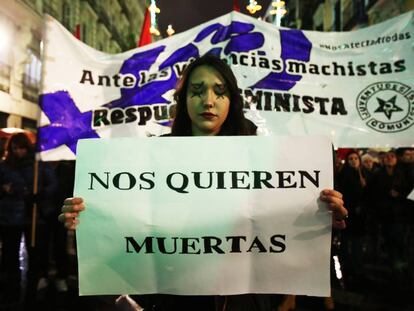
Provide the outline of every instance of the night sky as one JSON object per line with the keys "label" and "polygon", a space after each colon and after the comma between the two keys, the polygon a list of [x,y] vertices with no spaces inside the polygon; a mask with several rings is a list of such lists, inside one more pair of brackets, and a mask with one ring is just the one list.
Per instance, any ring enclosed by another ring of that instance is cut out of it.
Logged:
{"label": "night sky", "polygon": [[[162,34],[163,37],[167,37],[165,30],[167,29],[168,24],[172,24],[175,31],[179,33],[192,28],[210,20],[228,13],[232,11],[233,5],[233,0],[157,0],[156,3],[161,11],[157,16],[158,28]],[[246,13],[250,16],[258,17],[261,16],[263,17],[271,1],[272,0],[257,0],[258,4],[262,5],[262,9],[254,15],[251,15],[247,12],[246,7],[250,2],[247,0],[238,0],[239,5],[242,13]]]}

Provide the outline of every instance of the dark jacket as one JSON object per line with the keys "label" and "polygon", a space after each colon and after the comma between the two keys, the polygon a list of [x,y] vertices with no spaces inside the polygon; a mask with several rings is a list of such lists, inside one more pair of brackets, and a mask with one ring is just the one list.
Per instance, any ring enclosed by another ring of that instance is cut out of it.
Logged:
{"label": "dark jacket", "polygon": [[[46,222],[47,218],[53,215],[53,210],[56,208],[53,203],[53,194],[57,187],[57,184],[54,172],[48,164],[44,163],[39,163],[38,178],[38,193],[35,197],[33,194],[34,170],[34,161],[28,157],[20,161],[13,166],[5,161],[0,163],[0,225],[13,226],[17,226],[29,224],[31,217],[31,208],[36,201],[38,208],[38,223]],[[4,191],[3,185],[10,185],[11,189],[10,193]]]}
{"label": "dark jacket", "polygon": [[[385,168],[379,169],[374,176],[373,181],[373,188],[376,194],[375,199],[375,203],[377,207],[377,212],[379,215],[379,220],[382,224],[397,223],[404,223],[408,221],[404,205],[406,193],[404,191],[406,188],[406,183],[403,172],[397,167],[396,167],[391,175],[388,174]],[[399,194],[398,198],[391,196],[391,190],[397,191]]]}
{"label": "dark jacket", "polygon": [[365,206],[363,206],[364,198],[363,196],[364,192],[364,188],[361,183],[359,171],[351,167],[346,165],[338,174],[338,189],[343,195],[344,204],[348,210],[349,214],[349,221],[347,221],[347,231],[352,234],[361,234],[364,230],[364,225],[366,213]]}

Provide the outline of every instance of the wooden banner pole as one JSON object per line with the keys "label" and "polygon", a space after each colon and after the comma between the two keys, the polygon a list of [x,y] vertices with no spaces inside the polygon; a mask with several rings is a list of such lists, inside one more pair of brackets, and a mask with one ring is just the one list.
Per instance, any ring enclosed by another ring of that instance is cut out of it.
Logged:
{"label": "wooden banner pole", "polygon": [[37,205],[36,198],[38,191],[38,178],[39,162],[36,158],[34,164],[34,173],[33,190],[33,194],[35,199],[33,204],[32,211],[31,235],[31,247],[34,248],[36,243],[35,244],[36,238],[36,231],[37,209]]}

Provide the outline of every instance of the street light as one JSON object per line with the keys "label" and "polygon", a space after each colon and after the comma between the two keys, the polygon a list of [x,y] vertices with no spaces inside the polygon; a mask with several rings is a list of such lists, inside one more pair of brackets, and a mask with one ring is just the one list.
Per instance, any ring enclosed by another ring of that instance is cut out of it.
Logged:
{"label": "street light", "polygon": [[251,0],[249,1],[249,5],[246,6],[246,8],[250,13],[251,14],[255,14],[256,12],[261,10],[262,8],[262,6],[258,4],[257,5],[257,1]]}
{"label": "street light", "polygon": [[172,36],[175,32],[175,30],[173,29],[171,24],[169,24],[166,31],[168,35],[168,36]]}
{"label": "street light", "polygon": [[155,27],[153,26],[151,26],[150,29],[150,33],[156,36],[159,36],[160,34],[159,30]]}
{"label": "street light", "polygon": [[287,12],[287,11],[285,8],[285,2],[281,0],[275,0],[271,3],[272,9],[269,13],[272,15],[276,15],[275,20],[274,19],[276,26],[280,27],[281,25],[281,20],[283,17]]}
{"label": "street light", "polygon": [[155,0],[151,0],[151,4],[149,7],[151,22],[150,33],[156,36],[159,36],[160,34],[159,30],[157,29],[156,14],[158,14],[160,13],[160,9],[156,6]]}

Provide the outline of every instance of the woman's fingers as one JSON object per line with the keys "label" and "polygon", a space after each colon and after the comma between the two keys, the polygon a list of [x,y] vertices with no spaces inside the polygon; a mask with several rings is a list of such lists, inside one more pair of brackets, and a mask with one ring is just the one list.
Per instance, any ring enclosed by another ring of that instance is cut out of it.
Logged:
{"label": "woman's fingers", "polygon": [[83,198],[77,197],[73,197],[75,198],[66,198],[64,201],[64,205],[71,205],[83,203]]}
{"label": "woman's fingers", "polygon": [[70,221],[66,221],[65,224],[64,224],[67,229],[72,230],[76,230],[76,229],[80,222],[78,218],[75,218]]}
{"label": "woman's fingers", "polygon": [[61,213],[58,217],[58,219],[59,221],[64,223],[64,225],[66,228],[74,230],[79,223],[79,219],[77,218],[79,214],[77,213]]}
{"label": "woman's fingers", "polygon": [[320,199],[328,203],[328,207],[332,212],[333,223],[333,227],[339,229],[343,229],[347,226],[345,221],[348,216],[348,212],[344,205],[343,197],[341,193],[335,190],[331,189],[326,189],[321,192]]}
{"label": "woman's fingers", "polygon": [[338,220],[334,218],[334,215],[332,221],[332,226],[336,229],[344,229],[346,228],[346,224],[345,220]]}
{"label": "woman's fingers", "polygon": [[62,213],[63,214],[59,214],[58,219],[60,222],[64,223],[66,219],[64,214]]}
{"label": "woman's fingers", "polygon": [[79,220],[78,218],[81,211],[85,210],[85,206],[83,202],[83,199],[78,197],[74,197],[76,198],[69,198],[65,199],[64,204],[61,210],[62,213],[58,216],[58,220],[64,223],[65,227],[72,230],[76,229],[77,225],[79,224]]}
{"label": "woman's fingers", "polygon": [[68,205],[63,205],[62,210],[61,208],[62,213],[79,212],[84,210],[85,208],[85,207],[84,203],[78,203],[80,204]]}
{"label": "woman's fingers", "polygon": [[67,198],[65,199],[63,204],[66,205],[71,205],[78,204],[83,202],[83,199],[82,198],[74,197],[70,197],[72,198]]}
{"label": "woman's fingers", "polygon": [[331,189],[324,189],[321,193],[321,200],[323,196],[324,197],[336,197],[342,199],[343,197],[343,195],[339,192],[335,190]]}

